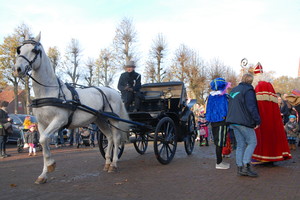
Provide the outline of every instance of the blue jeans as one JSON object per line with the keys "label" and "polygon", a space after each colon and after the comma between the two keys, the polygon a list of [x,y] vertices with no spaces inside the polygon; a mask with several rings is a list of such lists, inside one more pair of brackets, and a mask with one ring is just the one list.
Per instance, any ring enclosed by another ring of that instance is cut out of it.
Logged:
{"label": "blue jeans", "polygon": [[[58,131],[58,135],[60,144],[64,144],[64,140],[63,133],[64,129],[62,129]],[[58,139],[58,138],[57,137],[57,139]],[[58,141],[57,142],[58,144]]]}
{"label": "blue jeans", "polygon": [[256,134],[253,128],[249,128],[241,125],[230,125],[230,127],[234,130],[234,134],[236,139],[237,144],[236,151],[236,165],[240,167],[251,162],[251,158],[257,144]]}
{"label": "blue jeans", "polygon": [[70,145],[73,145],[74,139],[74,129],[69,130],[70,132],[69,138],[70,140],[69,141]]}

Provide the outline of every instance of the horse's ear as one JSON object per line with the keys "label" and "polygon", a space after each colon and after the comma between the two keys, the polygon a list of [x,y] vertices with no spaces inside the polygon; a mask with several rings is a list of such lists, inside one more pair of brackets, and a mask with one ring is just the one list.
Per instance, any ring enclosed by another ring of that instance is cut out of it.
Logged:
{"label": "horse's ear", "polygon": [[39,32],[39,34],[35,37],[34,41],[39,42],[40,42],[41,36],[41,32]]}
{"label": "horse's ear", "polygon": [[26,31],[24,40],[29,40],[30,38],[27,32]]}

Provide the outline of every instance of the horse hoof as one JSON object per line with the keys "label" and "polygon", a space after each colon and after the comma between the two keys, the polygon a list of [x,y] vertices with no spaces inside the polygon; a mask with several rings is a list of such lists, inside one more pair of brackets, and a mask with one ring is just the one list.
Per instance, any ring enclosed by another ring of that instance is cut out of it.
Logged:
{"label": "horse hoof", "polygon": [[41,177],[37,178],[37,181],[36,179],[35,184],[43,184],[47,182],[47,179],[45,178],[39,178]]}
{"label": "horse hoof", "polygon": [[110,167],[110,164],[105,164],[104,169],[103,167],[103,171],[108,171]]}
{"label": "horse hoof", "polygon": [[55,170],[56,166],[56,162],[54,162],[54,163],[48,166],[47,167],[47,171],[49,172],[53,172]]}
{"label": "horse hoof", "polygon": [[109,166],[108,173],[110,173],[117,172],[118,168],[114,166]]}

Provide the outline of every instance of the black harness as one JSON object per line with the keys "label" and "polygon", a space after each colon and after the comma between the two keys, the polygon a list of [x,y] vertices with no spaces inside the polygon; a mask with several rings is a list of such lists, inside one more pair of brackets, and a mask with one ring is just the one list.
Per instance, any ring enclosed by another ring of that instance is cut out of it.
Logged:
{"label": "black harness", "polygon": [[[114,113],[112,107],[107,98],[106,94],[100,89],[96,87],[91,87],[97,89],[102,95],[103,101],[103,105],[101,109],[102,110],[96,110],[92,108],[85,105],[81,104],[79,96],[74,86],[71,86],[76,84],[74,84],[65,83],[65,84],[70,91],[72,95],[72,100],[69,100],[57,98],[52,97],[46,98],[33,99],[31,105],[29,105],[33,108],[37,108],[47,106],[53,106],[62,108],[67,109],[72,111],[68,119],[68,123],[64,126],[64,128],[68,128],[72,122],[73,116],[76,109],[78,109],[84,111],[101,118],[109,116],[119,117],[118,115]],[[111,111],[112,112],[104,112],[105,108],[105,105],[108,105]],[[83,87],[86,88],[90,88],[88,87]]]}

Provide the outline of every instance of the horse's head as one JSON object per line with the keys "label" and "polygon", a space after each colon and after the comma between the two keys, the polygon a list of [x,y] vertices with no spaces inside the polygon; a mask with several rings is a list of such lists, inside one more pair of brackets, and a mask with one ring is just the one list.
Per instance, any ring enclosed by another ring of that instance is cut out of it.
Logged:
{"label": "horse's head", "polygon": [[38,33],[40,34],[33,39],[30,39],[27,34],[25,38],[25,39],[21,46],[17,47],[17,51],[18,57],[17,55],[15,66],[13,67],[14,75],[17,76],[22,77],[26,75],[29,71],[34,70],[35,70],[39,67],[41,63],[42,51],[42,47],[40,43],[41,33]]}

